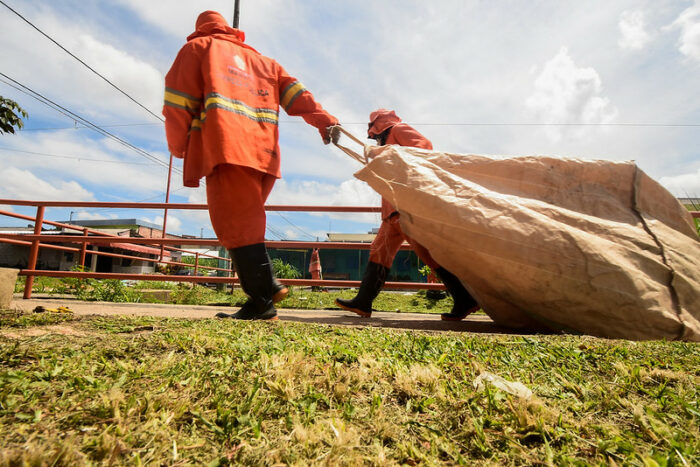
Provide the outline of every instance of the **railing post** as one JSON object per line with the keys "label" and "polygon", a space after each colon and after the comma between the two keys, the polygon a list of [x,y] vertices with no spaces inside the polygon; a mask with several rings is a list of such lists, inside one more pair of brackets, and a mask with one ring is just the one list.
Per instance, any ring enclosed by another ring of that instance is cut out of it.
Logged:
{"label": "railing post", "polygon": [[[81,248],[80,265],[83,270],[85,266],[86,254],[87,246],[87,242],[83,242]],[[88,235],[88,229],[84,227],[83,232],[83,236],[87,237]]]}
{"label": "railing post", "polygon": [[199,252],[196,252],[195,256],[194,275],[195,276],[197,276],[199,263],[198,265],[199,259]]}
{"label": "railing post", "polygon": [[[27,268],[30,270],[35,270],[38,257],[40,240],[34,240],[30,248]],[[37,212],[35,220],[34,235],[40,235],[42,228],[45,209],[45,206],[41,205],[37,207]],[[23,299],[27,299],[31,298],[32,289],[34,280],[34,276],[30,275],[26,277]]]}
{"label": "railing post", "polygon": [[[167,182],[165,202],[166,206],[164,210],[162,234],[161,238],[166,238],[166,233],[167,222],[168,210],[167,205],[169,202],[169,197],[170,191],[172,170],[173,164],[173,155],[171,152],[170,157]],[[165,246],[161,243],[160,254],[160,261],[163,262],[164,250]]]}

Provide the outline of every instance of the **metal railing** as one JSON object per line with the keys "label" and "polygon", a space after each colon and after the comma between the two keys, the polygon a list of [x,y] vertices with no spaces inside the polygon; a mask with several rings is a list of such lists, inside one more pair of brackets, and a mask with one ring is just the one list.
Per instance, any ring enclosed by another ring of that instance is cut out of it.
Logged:
{"label": "metal railing", "polygon": [[[19,270],[19,275],[26,276],[23,298],[31,298],[34,277],[82,278],[130,280],[146,280],[232,284],[238,283],[238,277],[230,277],[232,269],[198,265],[200,257],[213,258],[231,263],[230,259],[216,255],[191,251],[180,247],[191,245],[219,247],[220,243],[215,239],[167,237],[164,230],[161,237],[124,237],[77,225],[45,220],[46,208],[100,208],[154,210],[207,210],[207,204],[166,203],[90,202],[37,201],[0,199],[0,205],[37,207],[34,217],[0,209],[0,215],[34,222],[33,234],[13,234],[0,232],[0,243],[29,246],[27,268]],[[87,271],[64,271],[37,269],[40,248],[57,250],[80,254],[78,265],[84,268],[88,255],[127,259],[165,265],[194,268],[194,275],[108,273]],[[335,206],[293,206],[271,205],[265,207],[266,211],[354,213],[380,213],[381,207]],[[266,241],[268,248],[304,248],[368,250],[370,243],[344,242]],[[283,284],[299,286],[342,287],[359,287],[361,281],[341,280],[288,279],[279,279]],[[88,245],[117,248],[129,245],[138,245],[149,249],[143,251],[158,257],[152,258],[88,249]],[[421,289],[444,290],[444,284],[413,282],[386,282],[385,287],[395,289]],[[193,254],[195,258],[194,264],[163,259],[175,252]],[[77,235],[49,234],[42,230],[44,225],[75,231]],[[198,276],[200,269],[226,272],[228,276]],[[409,244],[403,244],[401,249],[410,249]],[[79,247],[65,246],[77,243]]]}

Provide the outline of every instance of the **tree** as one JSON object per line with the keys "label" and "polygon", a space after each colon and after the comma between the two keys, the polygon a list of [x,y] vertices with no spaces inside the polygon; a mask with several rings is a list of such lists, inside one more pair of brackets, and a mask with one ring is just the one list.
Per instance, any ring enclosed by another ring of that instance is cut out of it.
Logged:
{"label": "tree", "polygon": [[23,126],[22,117],[27,119],[28,115],[27,112],[20,107],[15,101],[0,96],[0,133],[15,133],[15,126],[20,130]]}

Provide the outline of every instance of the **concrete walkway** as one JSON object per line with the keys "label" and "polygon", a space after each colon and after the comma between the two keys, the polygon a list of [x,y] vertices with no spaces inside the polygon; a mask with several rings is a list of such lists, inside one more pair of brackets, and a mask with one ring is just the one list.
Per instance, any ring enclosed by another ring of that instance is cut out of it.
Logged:
{"label": "concrete walkway", "polygon": [[[393,312],[374,312],[371,318],[362,318],[350,312],[342,310],[314,310],[278,309],[280,321],[287,321],[342,326],[360,327],[371,326],[375,327],[431,331],[454,331],[461,332],[511,334],[518,332],[496,325],[488,316],[481,314],[468,316],[465,320],[458,322],[442,321],[438,314],[399,313]],[[53,297],[49,298],[35,298],[24,300],[16,293],[9,308],[27,312],[31,312],[35,307],[56,308],[60,306],[68,306],[76,315],[131,316],[144,316],[201,319],[212,318],[219,311],[236,311],[237,307],[198,306],[194,305],[150,304],[99,302],[87,302]]]}

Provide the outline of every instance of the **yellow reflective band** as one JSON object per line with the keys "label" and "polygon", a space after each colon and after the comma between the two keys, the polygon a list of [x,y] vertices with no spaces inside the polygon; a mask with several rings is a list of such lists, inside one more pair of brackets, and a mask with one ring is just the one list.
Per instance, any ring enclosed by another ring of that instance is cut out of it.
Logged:
{"label": "yellow reflective band", "polygon": [[[205,110],[213,107],[221,108],[227,110],[243,115],[254,120],[259,121],[277,124],[278,122],[278,115],[276,111],[271,109],[257,108],[253,108],[239,102],[230,100],[222,97],[208,97],[205,102]],[[201,119],[204,120],[206,115],[206,110],[202,114]]]}
{"label": "yellow reflective band", "polygon": [[196,119],[196,118],[192,120],[190,128],[191,129],[201,130],[202,122],[200,119]]}
{"label": "yellow reflective band", "polygon": [[289,105],[291,100],[301,91],[305,91],[305,88],[301,82],[297,82],[297,83],[290,87],[285,90],[283,95],[281,98],[280,105],[286,110]]}
{"label": "yellow reflective band", "polygon": [[182,95],[176,94],[168,90],[165,91],[164,100],[166,105],[169,105],[182,108],[190,111],[195,112],[199,109],[199,101],[195,99],[189,98]]}

